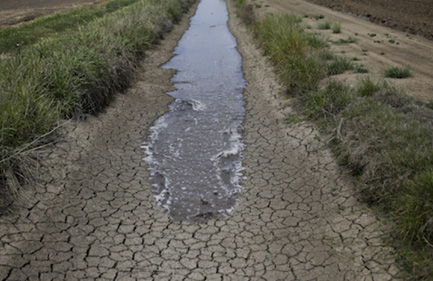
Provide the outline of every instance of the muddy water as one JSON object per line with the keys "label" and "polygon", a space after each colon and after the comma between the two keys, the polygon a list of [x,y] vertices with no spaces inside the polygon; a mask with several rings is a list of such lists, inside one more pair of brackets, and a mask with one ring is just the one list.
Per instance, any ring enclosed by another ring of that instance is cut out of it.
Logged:
{"label": "muddy water", "polygon": [[173,220],[192,221],[204,221],[229,214],[236,204],[240,190],[242,145],[240,131],[245,112],[242,92],[245,85],[241,68],[241,57],[236,48],[236,42],[227,25],[228,15],[226,4],[223,0],[202,0],[192,21],[190,27],[183,36],[174,52],[175,56],[162,67],[174,69],[178,72],[172,79],[177,90],[169,94],[176,99],[170,106],[170,111],[157,120],[153,127],[148,141],[144,146],[148,155],[145,159],[149,166],[154,194],[158,204]]}

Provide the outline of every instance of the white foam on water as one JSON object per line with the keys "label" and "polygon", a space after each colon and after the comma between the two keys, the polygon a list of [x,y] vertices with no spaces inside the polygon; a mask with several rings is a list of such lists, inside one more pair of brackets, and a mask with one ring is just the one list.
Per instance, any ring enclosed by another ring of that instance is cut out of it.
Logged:
{"label": "white foam on water", "polygon": [[169,107],[171,111],[175,111],[179,108],[184,109],[184,110],[188,108],[189,107],[193,109],[195,111],[202,111],[206,110],[206,105],[202,102],[198,100],[190,99],[184,99],[176,98],[175,100]]}
{"label": "white foam on water", "polygon": [[206,108],[205,103],[204,105],[201,101],[195,100],[191,100],[192,105],[193,109],[193,110],[198,111],[202,111],[206,110]]}
{"label": "white foam on water", "polygon": [[[242,189],[241,182],[243,175],[242,171],[246,170],[242,165],[242,153],[244,146],[241,135],[235,128],[230,128],[221,132],[221,133],[225,134],[229,133],[230,135],[229,141],[230,145],[230,148],[221,152],[210,158],[217,172],[218,181],[225,191],[230,195],[236,194]],[[227,167],[221,167],[221,161],[225,158],[229,158],[230,156],[234,156],[239,158],[231,162],[231,166]],[[230,175],[230,182],[231,186],[227,186],[224,182],[221,176],[221,173],[227,171]],[[226,211],[229,213],[232,211]]]}
{"label": "white foam on water", "polygon": [[244,145],[242,141],[242,137],[240,133],[236,130],[231,134],[230,141],[232,146],[230,150],[231,153],[234,153],[234,155],[239,155],[239,159],[238,160],[234,162],[234,173],[232,177],[231,178],[231,184],[236,187],[234,192],[239,192],[241,188],[241,181],[243,174],[241,172],[245,170],[242,164],[242,152],[244,148]]}
{"label": "white foam on water", "polygon": [[160,118],[156,120],[153,126],[149,129],[151,133],[148,141],[143,143],[141,147],[141,148],[145,150],[145,152],[147,155],[143,160],[150,165],[155,164],[156,164],[156,162],[153,156],[153,148],[152,143],[154,143],[159,138],[159,134],[163,129],[168,127],[168,124],[166,120],[166,116],[161,116]]}
{"label": "white foam on water", "polygon": [[171,187],[170,181],[166,176],[162,175],[164,178],[164,187],[159,193],[153,192],[154,196],[155,199],[158,205],[163,208],[166,213],[170,212],[172,200],[172,196]]}
{"label": "white foam on water", "polygon": [[[151,133],[148,140],[140,147],[144,149],[147,156],[142,159],[148,164],[151,177],[156,177],[154,176],[158,175],[164,180],[161,182],[152,184],[153,190],[159,190],[159,192],[153,192],[155,200],[160,207],[166,212],[170,212],[170,207],[171,203],[170,196],[170,179],[164,175],[160,168],[160,163],[155,159],[153,149],[153,144],[159,139],[159,135],[164,129],[168,127],[168,123],[165,115],[157,119],[154,124],[150,129]],[[161,189],[162,184],[163,188]]]}

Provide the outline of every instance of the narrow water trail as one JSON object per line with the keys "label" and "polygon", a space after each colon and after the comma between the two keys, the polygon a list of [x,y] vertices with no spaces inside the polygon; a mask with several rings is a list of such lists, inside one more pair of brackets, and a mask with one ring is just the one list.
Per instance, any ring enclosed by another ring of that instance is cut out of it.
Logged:
{"label": "narrow water trail", "polygon": [[239,130],[245,114],[242,92],[245,85],[243,77],[241,57],[236,48],[236,42],[227,25],[228,13],[225,0],[203,0],[198,7],[195,15],[191,20],[190,27],[183,36],[175,50],[175,55],[163,68],[176,69],[176,74],[172,80],[177,90],[169,93],[175,100],[170,106],[170,111],[157,120],[151,130],[152,134],[145,146],[148,156],[145,160],[149,163],[155,197],[158,203],[174,220],[195,221],[202,221],[227,215],[235,206],[240,189],[242,144]]}

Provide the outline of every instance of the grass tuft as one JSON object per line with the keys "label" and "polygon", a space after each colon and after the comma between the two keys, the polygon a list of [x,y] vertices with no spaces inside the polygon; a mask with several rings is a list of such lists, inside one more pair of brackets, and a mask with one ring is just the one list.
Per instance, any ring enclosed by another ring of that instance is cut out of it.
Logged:
{"label": "grass tuft", "polygon": [[360,64],[356,64],[354,68],[354,72],[357,73],[361,74],[363,73],[367,73],[369,72],[367,68],[364,65]]}
{"label": "grass tuft", "polygon": [[319,89],[312,91],[301,97],[307,108],[307,113],[309,117],[316,120],[320,119],[324,121],[334,120],[337,115],[346,108],[348,104],[353,100],[353,96],[350,90],[347,86],[340,82],[336,81],[332,81],[323,89]]}
{"label": "grass tuft", "polygon": [[399,222],[401,226],[401,234],[409,241],[421,242],[425,241],[429,241],[430,245],[433,241],[433,204],[431,204],[433,197],[433,169],[430,168],[419,174],[404,186],[406,190],[405,195],[407,196],[401,197],[398,208],[400,212]]}
{"label": "grass tuft", "polygon": [[327,49],[323,49],[318,52],[318,54],[319,58],[324,61],[328,61],[333,60],[337,57],[329,50]]}
{"label": "grass tuft", "polygon": [[[310,50],[323,46],[327,44],[317,35],[305,33],[300,25],[302,18],[294,15],[284,15],[276,17],[272,16],[255,25],[255,32],[260,43],[266,54],[270,56],[280,71],[281,77],[289,92],[295,95],[310,89],[316,88],[322,74],[322,64],[313,57],[309,55]],[[286,67],[290,64],[290,68]]]}
{"label": "grass tuft", "polygon": [[407,67],[400,67],[394,66],[396,67],[390,67],[386,68],[384,72],[384,76],[390,78],[395,78],[400,79],[407,78],[412,76],[411,70]]}
{"label": "grass tuft", "polygon": [[341,33],[341,23],[337,22],[333,22],[331,26],[332,32],[336,34]]}
{"label": "grass tuft", "polygon": [[327,70],[327,74],[330,75],[336,75],[344,73],[347,70],[353,70],[355,66],[354,65],[353,61],[346,57],[335,57],[333,61],[330,63],[328,63],[326,68]]}
{"label": "grass tuft", "polygon": [[327,21],[325,22],[319,23],[318,25],[318,29],[321,30],[326,30],[331,29],[331,23]]}
{"label": "grass tuft", "polygon": [[372,96],[376,93],[380,91],[383,87],[381,83],[373,81],[370,77],[365,77],[360,80],[357,86],[356,90],[358,95],[363,97],[367,97]]}
{"label": "grass tuft", "polygon": [[354,43],[358,40],[354,37],[350,37],[352,36],[348,37],[347,39],[343,39],[341,38],[337,41],[333,41],[331,42],[337,45],[347,44]]}
{"label": "grass tuft", "polygon": [[253,9],[254,8],[253,4],[246,4],[246,0],[239,0],[236,2],[237,10],[237,14],[242,20],[246,25],[251,25],[255,23],[256,21],[255,15]]}

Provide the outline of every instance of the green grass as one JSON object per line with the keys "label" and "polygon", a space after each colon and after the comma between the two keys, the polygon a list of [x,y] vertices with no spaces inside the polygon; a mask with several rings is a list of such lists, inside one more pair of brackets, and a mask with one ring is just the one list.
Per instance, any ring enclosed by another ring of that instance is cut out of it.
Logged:
{"label": "green grass", "polygon": [[[294,15],[284,15],[280,17],[268,17],[254,28],[259,42],[266,54],[270,56],[279,70],[283,82],[289,91],[293,93],[302,92],[309,89],[314,89],[320,80],[323,70],[323,65],[314,57],[309,55],[310,49],[321,48],[326,44],[320,35],[305,33],[300,25],[302,18]],[[290,68],[286,67],[290,64]]]}
{"label": "green grass", "polygon": [[360,80],[360,81],[357,86],[356,91],[359,96],[366,97],[372,96],[382,89],[383,87],[381,83],[373,81],[370,77],[365,77]]}
{"label": "green grass", "polygon": [[16,27],[9,27],[0,30],[0,53],[14,52],[20,50],[24,47],[33,44],[41,39],[53,36],[57,33],[73,29],[103,16],[107,14],[112,13],[124,7],[133,4],[139,0],[117,0],[81,8],[37,19],[29,23],[20,25]]}
{"label": "green grass", "polygon": [[336,116],[347,107],[348,103],[349,105],[353,98],[353,96],[349,88],[349,87],[340,82],[332,81],[323,89],[317,89],[313,91],[307,92],[305,95],[301,96],[301,99],[304,103],[307,109],[307,115],[311,118],[315,120],[328,121],[333,120],[335,116]]}
{"label": "green grass", "polygon": [[369,72],[367,68],[363,65],[361,64],[357,64],[353,67],[355,68],[353,69],[355,73],[359,73],[359,74],[363,73],[367,73]]}
{"label": "green grass", "polygon": [[285,118],[285,122],[288,124],[294,124],[299,123],[303,121],[302,118],[301,118],[297,115],[291,115]]}
{"label": "green grass", "polygon": [[5,202],[7,194],[16,193],[16,185],[27,180],[25,170],[26,152],[43,143],[45,135],[58,125],[61,120],[85,113],[97,112],[107,104],[116,92],[126,88],[134,77],[138,62],[143,58],[144,52],[158,42],[164,32],[168,32],[172,24],[177,21],[192,1],[164,0],[140,0],[133,4],[99,18],[70,32],[61,33],[47,39],[43,39],[21,50],[19,54],[9,56],[0,60],[0,124],[2,124],[0,131],[0,191],[2,195],[0,201]]}
{"label": "green grass", "polygon": [[345,44],[356,43],[357,41],[357,39],[353,37],[349,36],[351,37],[346,38],[348,39],[344,39],[340,38],[338,41],[333,41],[334,44],[339,45]]}
{"label": "green grass", "polygon": [[[360,198],[385,215],[396,224],[390,243],[396,247],[398,263],[411,280],[433,280],[433,210],[433,106],[416,101],[390,84],[367,77],[362,79],[352,88],[340,82],[333,81],[321,88],[319,82],[325,77],[352,68],[355,72],[364,73],[368,70],[361,65],[354,65],[352,60],[338,57],[327,49],[327,43],[311,46],[309,36],[299,25],[301,18],[291,15],[272,15],[251,25],[259,43],[274,64],[288,95],[296,97],[302,102],[305,115],[319,124],[322,130],[333,136],[330,145],[339,163],[347,169],[358,183]],[[341,119],[345,124],[340,128]],[[392,71],[400,73],[400,69]],[[369,34],[372,38],[377,35]],[[394,74],[393,77],[403,76]]]}
{"label": "green grass", "polygon": [[253,4],[248,4],[247,5],[246,0],[237,0],[236,5],[237,9],[236,12],[237,14],[242,20],[246,25],[251,25],[255,23],[256,21],[255,15],[253,9],[254,8]]}
{"label": "green grass", "polygon": [[387,67],[384,71],[384,76],[388,78],[395,78],[400,79],[407,78],[412,76],[411,70],[407,67],[401,67],[396,66],[392,67]]}
{"label": "green grass", "polygon": [[320,59],[324,61],[328,61],[333,60],[336,58],[336,55],[328,49],[326,48],[324,48],[317,53]]}
{"label": "green grass", "polygon": [[356,67],[355,66],[352,60],[346,57],[335,57],[334,60],[326,65],[327,73],[329,75],[336,75],[341,74],[348,70],[352,70]]}
{"label": "green grass", "polygon": [[326,30],[331,29],[331,22],[326,21],[326,22],[319,23],[318,25],[318,29],[321,30]]}
{"label": "green grass", "polygon": [[332,32],[336,34],[341,33],[341,23],[337,22],[333,22],[331,25]]}

